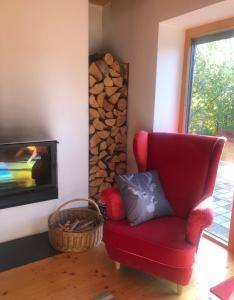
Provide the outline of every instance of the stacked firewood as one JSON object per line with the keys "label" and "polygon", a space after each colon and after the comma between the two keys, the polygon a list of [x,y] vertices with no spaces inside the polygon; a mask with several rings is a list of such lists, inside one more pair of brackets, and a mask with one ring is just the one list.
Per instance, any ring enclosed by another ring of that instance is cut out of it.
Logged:
{"label": "stacked firewood", "polygon": [[115,176],[126,173],[127,121],[128,72],[128,64],[119,63],[110,53],[106,53],[104,56],[90,63],[89,72],[89,133],[90,137],[89,142],[89,196],[98,200],[100,192],[111,185]]}
{"label": "stacked firewood", "polygon": [[96,218],[92,218],[80,220],[77,218],[73,221],[69,220],[67,221],[63,224],[58,224],[58,226],[61,230],[69,232],[81,232],[86,231],[92,229],[98,225],[100,224],[100,220],[99,220]]}

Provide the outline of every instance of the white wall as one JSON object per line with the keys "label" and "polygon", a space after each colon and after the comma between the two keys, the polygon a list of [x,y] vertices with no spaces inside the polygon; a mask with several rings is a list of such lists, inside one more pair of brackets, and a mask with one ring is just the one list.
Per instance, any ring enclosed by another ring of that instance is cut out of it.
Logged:
{"label": "white wall", "polygon": [[[158,35],[159,23],[164,21],[209,5],[224,1],[216,0],[179,0],[175,1],[167,0],[146,0],[142,1],[122,0],[112,0],[110,4],[104,7],[103,14],[103,27],[104,47],[112,52],[125,62],[129,62],[130,66],[129,96],[128,119],[128,161],[129,171],[135,171],[135,165],[132,150],[132,140],[136,131],[142,129],[149,130],[153,130],[154,124],[154,103],[157,109],[157,98],[155,103],[155,89],[157,61]],[[162,98],[158,101],[163,102]],[[164,114],[164,110],[160,111]]]}
{"label": "white wall", "polygon": [[88,192],[88,59],[88,0],[44,0],[40,1],[28,0],[0,1],[0,140],[24,139],[29,140],[40,138],[58,139],[58,170],[59,200],[55,200],[0,210],[0,242],[44,231],[47,229],[47,221],[48,215],[60,202],[76,197],[87,196]]}
{"label": "white wall", "polygon": [[98,52],[102,50],[103,42],[103,25],[102,20],[103,16],[102,11],[103,11],[103,7],[98,5],[90,4],[89,5],[89,53],[92,54]]}
{"label": "white wall", "polygon": [[178,132],[178,126],[180,107],[181,85],[182,72],[184,53],[184,49],[185,33],[187,28],[192,28],[217,21],[232,17],[234,13],[234,0],[227,0],[222,2],[190,12],[168,20],[159,23],[158,36],[157,66],[156,77],[156,91],[154,113],[154,120],[153,131],[161,131]]}
{"label": "white wall", "polygon": [[180,101],[181,79],[183,60],[184,48],[185,34],[185,30],[178,27],[169,25],[163,22],[159,24],[158,41],[157,61],[156,76],[156,87],[155,96],[154,117],[153,130],[156,131],[177,132],[178,128],[178,121],[180,106]]}

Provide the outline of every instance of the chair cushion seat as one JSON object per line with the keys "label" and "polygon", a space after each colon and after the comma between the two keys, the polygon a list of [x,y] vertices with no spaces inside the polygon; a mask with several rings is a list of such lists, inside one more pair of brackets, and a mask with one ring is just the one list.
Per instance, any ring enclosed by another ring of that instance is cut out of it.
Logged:
{"label": "chair cushion seat", "polygon": [[196,252],[196,247],[187,242],[185,238],[186,234],[186,220],[173,216],[168,217],[163,217],[151,220],[131,228],[126,220],[118,221],[106,220],[104,227],[104,241],[107,247],[116,247],[130,254],[138,255],[167,266],[171,266],[179,268],[186,268],[192,266]]}

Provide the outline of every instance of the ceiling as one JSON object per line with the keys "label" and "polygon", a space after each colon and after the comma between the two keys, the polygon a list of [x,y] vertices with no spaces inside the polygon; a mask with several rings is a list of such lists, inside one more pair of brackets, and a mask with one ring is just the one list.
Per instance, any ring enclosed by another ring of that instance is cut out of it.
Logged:
{"label": "ceiling", "polygon": [[110,3],[110,0],[89,0],[90,3],[102,6],[106,5],[109,1]]}

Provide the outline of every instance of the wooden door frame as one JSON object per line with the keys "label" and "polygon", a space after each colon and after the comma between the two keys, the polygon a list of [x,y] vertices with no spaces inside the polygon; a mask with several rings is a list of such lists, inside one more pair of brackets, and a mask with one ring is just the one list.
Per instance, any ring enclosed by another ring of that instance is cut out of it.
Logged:
{"label": "wooden door frame", "polygon": [[234,28],[234,17],[231,18],[204,25],[186,30],[185,37],[184,55],[182,73],[181,98],[180,96],[180,107],[178,127],[178,132],[183,134],[185,127],[186,112],[187,98],[188,91],[189,69],[190,61],[191,47],[192,39],[210,34],[218,32],[226,31],[226,30]]}
{"label": "wooden door frame", "polygon": [[232,213],[232,214],[230,226],[229,237],[228,247],[231,252],[234,253],[234,195],[233,197]]}
{"label": "wooden door frame", "polygon": [[[179,113],[178,132],[180,133],[185,133],[186,111],[187,101],[189,78],[189,73],[192,39],[207,35],[218,32],[226,31],[226,30],[234,28],[234,17],[230,18],[203,25],[193,28],[186,30],[185,37],[184,56],[182,72],[182,81],[181,88],[180,107]],[[233,204],[229,238],[228,247],[224,243],[223,245],[226,249],[226,247],[234,253],[234,204]],[[219,244],[221,243],[218,242],[213,238],[206,236]]]}

